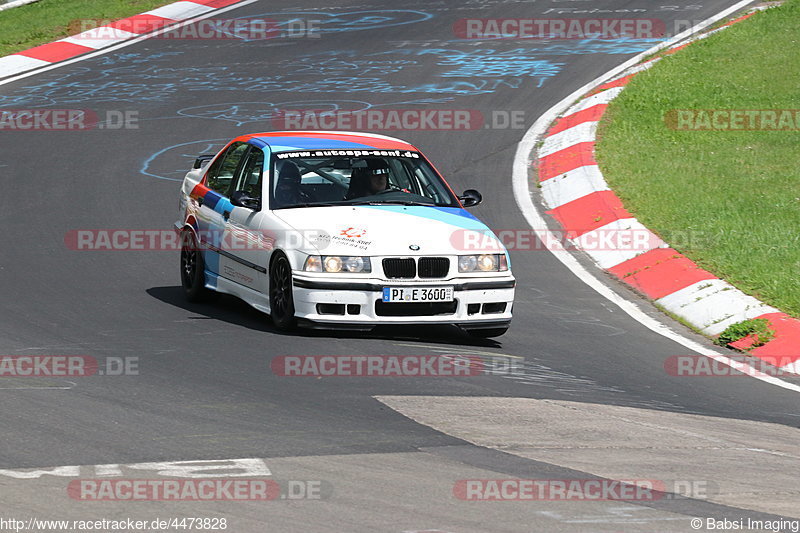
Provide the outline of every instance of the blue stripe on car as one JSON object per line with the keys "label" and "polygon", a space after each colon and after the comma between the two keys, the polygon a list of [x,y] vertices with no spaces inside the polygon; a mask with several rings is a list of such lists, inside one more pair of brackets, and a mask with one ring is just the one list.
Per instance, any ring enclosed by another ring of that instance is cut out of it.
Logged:
{"label": "blue stripe on car", "polygon": [[206,206],[210,209],[214,210],[217,204],[222,197],[218,194],[212,190],[208,190],[203,196],[203,200]]}
{"label": "blue stripe on car", "polygon": [[458,208],[419,206],[376,205],[374,206],[363,206],[370,208],[393,212],[400,214],[410,215],[442,222],[464,229],[484,231],[488,230],[487,226],[471,214],[464,209]]}

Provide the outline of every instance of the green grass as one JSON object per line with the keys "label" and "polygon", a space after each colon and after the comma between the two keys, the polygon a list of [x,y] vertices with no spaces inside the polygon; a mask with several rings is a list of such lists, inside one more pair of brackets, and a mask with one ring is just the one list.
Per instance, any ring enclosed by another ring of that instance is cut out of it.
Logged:
{"label": "green grass", "polygon": [[686,235],[674,247],[702,266],[751,295],[800,318],[800,131],[680,131],[667,127],[664,116],[672,109],[800,109],[800,0],[790,0],[780,7],[770,9],[690,46],[635,77],[624,92],[610,106],[600,125],[597,158],[605,177],[631,212],[643,223],[670,242],[669,235]]}
{"label": "green grass", "polygon": [[774,337],[775,332],[769,328],[769,321],[765,319],[750,319],[731,325],[719,335],[716,341],[719,345],[726,346],[750,335],[755,336],[755,341],[750,348],[753,348],[764,345]]}
{"label": "green grass", "polygon": [[171,3],[177,0],[41,0],[36,3],[25,5],[0,12],[0,57],[81,32],[81,21],[85,19],[105,19],[116,20]]}

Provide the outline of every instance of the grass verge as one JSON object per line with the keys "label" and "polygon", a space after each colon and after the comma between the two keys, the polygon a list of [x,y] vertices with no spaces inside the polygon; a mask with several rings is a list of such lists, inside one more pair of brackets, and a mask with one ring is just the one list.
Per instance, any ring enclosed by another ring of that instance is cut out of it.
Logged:
{"label": "grass verge", "polygon": [[774,338],[774,331],[769,328],[769,321],[765,319],[752,319],[733,324],[723,331],[715,341],[723,347],[749,336],[753,336],[754,340],[751,348],[762,346]]}
{"label": "grass verge", "polygon": [[172,3],[177,0],[41,0],[35,3],[0,11],[0,57],[79,33],[83,27],[81,21],[87,19],[105,19],[116,20],[137,14],[154,8]]}
{"label": "grass verge", "polygon": [[676,110],[800,110],[800,53],[800,0],[790,0],[781,6],[773,8],[694,44],[637,75],[609,108],[599,127],[597,157],[605,178],[631,211],[643,224],[661,235],[681,234],[690,236],[674,246],[704,268],[750,294],[794,316],[800,317],[800,128],[800,112],[789,114],[795,121],[782,123],[787,130],[706,129],[701,113],[692,111],[692,120],[682,123],[676,120]]}

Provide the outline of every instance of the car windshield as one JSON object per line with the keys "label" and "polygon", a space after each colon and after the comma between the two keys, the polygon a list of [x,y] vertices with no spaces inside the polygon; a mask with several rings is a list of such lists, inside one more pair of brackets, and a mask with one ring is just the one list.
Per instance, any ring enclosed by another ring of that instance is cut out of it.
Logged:
{"label": "car windshield", "polygon": [[423,157],[417,152],[397,150],[313,150],[302,152],[282,152],[273,154],[270,187],[270,207],[276,209],[336,205],[382,205],[386,204],[458,207],[458,201],[443,180]]}

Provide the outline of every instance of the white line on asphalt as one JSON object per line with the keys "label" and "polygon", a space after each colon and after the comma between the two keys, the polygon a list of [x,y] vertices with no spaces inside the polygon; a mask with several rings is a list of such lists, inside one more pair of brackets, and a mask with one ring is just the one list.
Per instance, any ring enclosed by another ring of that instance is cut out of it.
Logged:
{"label": "white line on asphalt", "polygon": [[432,349],[430,351],[452,354],[483,355],[501,358],[525,359],[524,357],[520,356],[498,353],[460,348],[456,347],[445,347],[437,345],[418,344],[410,343],[392,343],[398,346],[406,346],[418,348],[420,347]]}
{"label": "white line on asphalt", "polygon": [[271,472],[263,459],[257,458],[243,458],[239,459],[166,461],[124,464],[79,465],[32,469],[0,469],[0,477],[8,477],[18,479],[38,479],[44,476],[67,477],[93,476],[98,477],[116,477],[133,474],[132,470],[139,472],[145,471],[150,475],[185,478],[203,478],[210,477],[219,478],[272,476]]}
{"label": "white line on asphalt", "polygon": [[800,393],[800,387],[759,371],[749,366],[731,359],[674,331],[670,327],[645,313],[636,303],[621,296],[584,267],[570,252],[566,251],[555,236],[548,230],[544,219],[534,204],[530,193],[528,171],[533,150],[550,125],[559,115],[580,98],[591,90],[636,64],[644,58],[686,38],[750,4],[755,0],[743,0],[670,39],[643,52],[581,87],[557,103],[537,119],[519,143],[513,160],[512,183],[516,202],[526,220],[543,241],[553,243],[547,249],[574,274],[602,296],[614,303],[627,314],[647,328],[696,352],[762,381]]}
{"label": "white line on asphalt", "polygon": [[74,387],[0,387],[0,390],[70,390]]}

